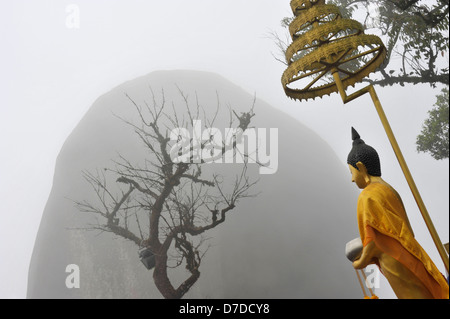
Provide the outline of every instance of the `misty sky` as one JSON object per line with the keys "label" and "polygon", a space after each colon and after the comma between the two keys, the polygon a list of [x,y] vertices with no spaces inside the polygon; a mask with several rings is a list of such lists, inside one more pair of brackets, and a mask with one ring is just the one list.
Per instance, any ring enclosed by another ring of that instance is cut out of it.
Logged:
{"label": "misty sky", "polygon": [[[365,96],[344,106],[337,94],[305,103],[291,101],[284,94],[280,82],[285,66],[274,59],[277,49],[270,37],[271,32],[284,33],[279,23],[283,17],[292,16],[288,0],[231,0],[227,1],[203,0],[180,1],[104,0],[67,1],[59,0],[1,0],[0,21],[0,36],[3,44],[0,53],[0,82],[2,101],[0,108],[0,190],[2,205],[0,217],[0,298],[25,298],[29,262],[41,216],[51,188],[55,161],[65,139],[97,98],[119,84],[156,70],[183,69],[211,71],[221,75],[272,105],[290,114],[319,134],[337,153],[346,169],[345,161],[351,146],[350,127],[354,126],[365,141],[380,152],[384,179],[391,183],[402,195],[417,238],[443,272],[443,267],[406,183],[369,97]],[[448,160],[436,161],[426,154],[416,154],[415,139],[427,114],[435,102],[435,96],[441,90],[422,85],[376,89],[421,194],[443,242],[448,242],[449,233]],[[66,10],[70,4],[79,10],[79,28],[71,28]],[[341,183],[350,183],[350,175]],[[318,177],[323,183],[327,178]]]}

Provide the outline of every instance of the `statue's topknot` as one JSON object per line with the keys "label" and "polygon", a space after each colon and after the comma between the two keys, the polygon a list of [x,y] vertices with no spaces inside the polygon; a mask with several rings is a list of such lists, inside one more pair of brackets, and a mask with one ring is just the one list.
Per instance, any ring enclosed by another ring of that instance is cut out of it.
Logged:
{"label": "statue's topknot", "polygon": [[347,159],[347,163],[357,169],[356,162],[362,162],[365,166],[369,175],[376,176],[381,176],[381,171],[380,162],[378,154],[375,149],[365,143],[360,137],[357,131],[352,127],[352,135],[353,145],[352,149],[349,154]]}

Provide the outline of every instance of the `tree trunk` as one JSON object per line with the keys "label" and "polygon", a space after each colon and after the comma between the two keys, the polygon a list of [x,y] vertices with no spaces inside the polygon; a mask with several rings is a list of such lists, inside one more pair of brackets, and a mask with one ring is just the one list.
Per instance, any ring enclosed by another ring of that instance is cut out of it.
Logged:
{"label": "tree trunk", "polygon": [[162,295],[166,299],[180,299],[182,296],[175,290],[168,277],[167,272],[167,262],[168,258],[166,253],[162,255],[155,255],[155,268],[153,274],[154,282],[157,288]]}

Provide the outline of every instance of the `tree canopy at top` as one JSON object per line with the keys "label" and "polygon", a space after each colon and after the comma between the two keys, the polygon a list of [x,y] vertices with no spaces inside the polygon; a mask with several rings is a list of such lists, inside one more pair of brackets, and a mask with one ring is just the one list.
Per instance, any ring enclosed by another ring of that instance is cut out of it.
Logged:
{"label": "tree canopy at top", "polygon": [[357,12],[364,12],[365,16],[363,23],[368,33],[377,32],[383,39],[387,48],[387,57],[385,62],[380,68],[379,77],[371,82],[382,86],[397,84],[403,85],[407,83],[415,84],[424,83],[434,86],[439,83],[449,85],[449,68],[448,63],[449,37],[448,33],[449,19],[449,0],[333,0],[332,2],[340,7],[343,15],[348,17],[352,16]]}

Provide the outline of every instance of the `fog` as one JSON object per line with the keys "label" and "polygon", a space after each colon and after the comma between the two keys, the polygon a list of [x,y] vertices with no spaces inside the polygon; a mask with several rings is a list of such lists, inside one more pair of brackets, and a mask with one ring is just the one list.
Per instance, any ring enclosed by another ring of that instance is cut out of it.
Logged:
{"label": "fog", "polygon": [[[156,70],[188,69],[214,72],[224,77],[253,95],[293,117],[320,136],[334,151],[344,170],[346,156],[350,148],[349,127],[354,126],[366,142],[376,148],[380,153],[384,178],[394,186],[402,196],[418,240],[443,272],[442,264],[394,156],[368,95],[344,106],[337,95],[305,103],[294,102],[286,98],[281,87],[280,78],[285,66],[273,59],[272,53],[277,50],[268,35],[272,30],[281,32],[280,19],[291,14],[288,2],[272,1],[190,1],[188,7],[185,1],[173,1],[169,3],[158,1],[54,1],[25,1],[3,2],[0,16],[1,36],[4,49],[0,52],[2,94],[4,101],[0,109],[0,138],[2,147],[0,192],[2,196],[3,209],[0,218],[0,281],[0,298],[24,298],[26,294],[29,263],[40,221],[51,190],[57,157],[65,141],[96,99],[120,84]],[[419,85],[400,87],[376,88],[413,176],[443,242],[448,242],[448,184],[448,160],[436,161],[426,154],[417,154],[414,143],[423,121],[435,101],[435,95],[441,90]],[[68,13],[66,9],[72,3],[79,8],[79,28],[72,28],[67,23]],[[351,184],[349,176],[341,182]]]}

